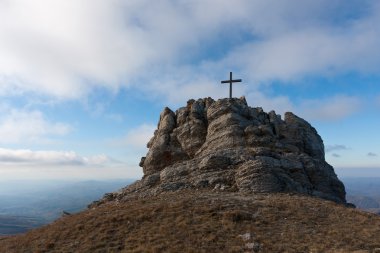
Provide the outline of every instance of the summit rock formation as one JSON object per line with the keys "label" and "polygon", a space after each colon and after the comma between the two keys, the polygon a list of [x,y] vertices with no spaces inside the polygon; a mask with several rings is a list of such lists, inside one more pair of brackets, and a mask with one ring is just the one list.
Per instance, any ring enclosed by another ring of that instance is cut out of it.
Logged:
{"label": "summit rock formation", "polygon": [[240,98],[214,100],[209,98],[188,101],[186,106],[175,111],[165,108],[161,113],[157,129],[147,145],[149,150],[146,156],[141,159],[140,165],[143,169],[144,174],[143,178],[119,192],[106,195],[104,200],[120,199],[127,198],[129,194],[136,193],[145,196],[158,194],[162,192],[190,189],[209,189],[215,191],[225,191],[255,193],[293,192],[315,196],[341,203],[346,203],[344,185],[337,177],[332,166],[325,161],[324,144],[317,132],[308,122],[290,112],[285,113],[284,120],[273,111],[267,113],[261,108],[253,108],[248,105],[244,97]]}
{"label": "summit rock formation", "polygon": [[284,119],[272,112],[266,113],[260,108],[250,108],[244,98],[214,100],[209,98],[188,101],[187,105],[175,111],[165,108],[161,114],[157,129],[148,144],[149,151],[140,163],[144,172],[142,179],[114,193],[109,193],[82,212],[62,217],[53,223],[22,235],[0,238],[0,251],[9,253],[32,252],[184,252],[320,252],[380,252],[380,219],[378,215],[356,210],[346,203],[344,186],[338,179],[332,167],[325,161],[323,141],[314,128],[304,120],[291,113],[286,113]]}

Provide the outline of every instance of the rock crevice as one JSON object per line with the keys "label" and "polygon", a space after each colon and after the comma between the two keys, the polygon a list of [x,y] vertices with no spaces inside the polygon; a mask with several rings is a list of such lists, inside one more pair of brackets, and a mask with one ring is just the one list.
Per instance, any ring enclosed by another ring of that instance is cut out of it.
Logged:
{"label": "rock crevice", "polygon": [[139,165],[143,167],[144,177],[123,191],[128,192],[143,192],[147,194],[155,194],[165,191],[172,191],[187,188],[209,188],[213,190],[234,191],[258,193],[283,192],[296,192],[320,197],[340,203],[346,203],[344,186],[334,173],[334,169],[325,161],[324,144],[317,132],[308,122],[290,112],[285,113],[284,120],[273,111],[267,113],[261,108],[250,108],[244,98],[220,99],[216,101],[209,98],[188,101],[187,105],[175,111],[165,108],[161,114],[157,129],[148,144],[149,151]]}

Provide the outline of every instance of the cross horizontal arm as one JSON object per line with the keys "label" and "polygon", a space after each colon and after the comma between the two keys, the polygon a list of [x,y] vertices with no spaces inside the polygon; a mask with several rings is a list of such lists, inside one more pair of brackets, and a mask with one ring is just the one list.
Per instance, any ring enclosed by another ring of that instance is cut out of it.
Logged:
{"label": "cross horizontal arm", "polygon": [[237,79],[233,80],[229,80],[221,81],[221,83],[231,83],[238,82],[242,82],[242,79]]}

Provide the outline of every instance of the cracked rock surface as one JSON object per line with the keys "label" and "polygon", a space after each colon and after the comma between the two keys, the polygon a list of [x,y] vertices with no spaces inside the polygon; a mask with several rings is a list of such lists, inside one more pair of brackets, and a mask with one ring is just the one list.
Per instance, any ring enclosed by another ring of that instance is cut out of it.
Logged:
{"label": "cracked rock surface", "polygon": [[337,177],[332,166],[325,161],[324,144],[317,132],[308,122],[290,112],[285,113],[284,120],[273,111],[267,113],[261,108],[253,108],[247,105],[246,99],[240,98],[214,100],[209,98],[188,101],[186,106],[175,111],[165,108],[161,113],[157,129],[148,144],[149,151],[146,156],[141,159],[140,165],[143,169],[144,175],[142,179],[107,198],[120,199],[126,198],[131,194],[136,193],[142,196],[154,195],[167,191],[175,191],[183,189],[209,189],[215,191],[227,191],[251,193],[294,192],[315,196],[341,203],[346,203],[344,185]]}

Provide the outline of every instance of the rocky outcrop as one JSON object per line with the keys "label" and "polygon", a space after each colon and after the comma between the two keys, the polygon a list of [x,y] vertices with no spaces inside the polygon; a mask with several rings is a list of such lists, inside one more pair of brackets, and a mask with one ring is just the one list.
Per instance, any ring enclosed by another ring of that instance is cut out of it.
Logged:
{"label": "rocky outcrop", "polygon": [[333,168],[325,161],[323,141],[316,131],[309,123],[290,112],[286,113],[284,119],[273,111],[266,113],[260,108],[250,108],[244,98],[222,99],[215,101],[209,98],[188,101],[187,106],[181,108],[174,112],[166,107],[161,114],[158,127],[148,145],[149,151],[147,155],[143,157],[140,164],[143,168],[144,176],[141,180],[124,189],[122,194],[114,197],[119,199],[130,193],[137,192],[143,194],[157,194],[164,191],[173,191],[187,188],[188,189],[208,188],[215,191],[234,191],[252,193],[289,192],[296,192],[320,197],[340,203],[346,203],[344,185],[338,180]]}

